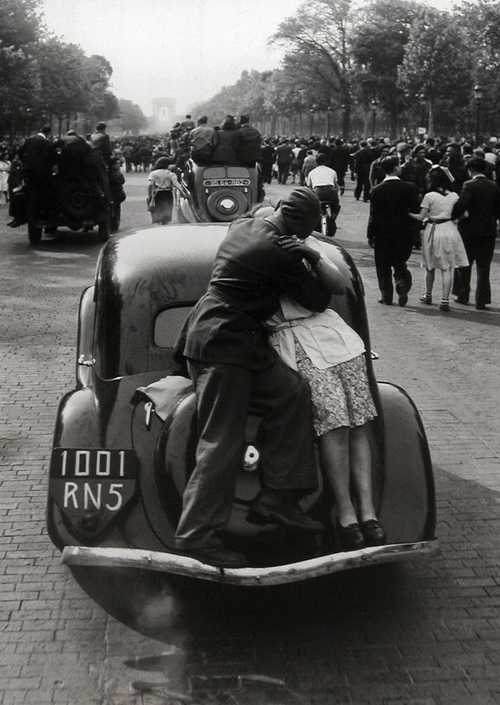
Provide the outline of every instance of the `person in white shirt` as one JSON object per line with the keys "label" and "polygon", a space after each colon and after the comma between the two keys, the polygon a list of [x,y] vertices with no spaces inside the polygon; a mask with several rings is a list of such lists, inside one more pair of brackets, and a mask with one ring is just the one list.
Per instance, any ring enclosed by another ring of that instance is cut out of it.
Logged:
{"label": "person in white shirt", "polygon": [[168,224],[171,220],[174,201],[174,189],[180,189],[180,185],[175,172],[170,169],[170,160],[166,157],[161,157],[154,165],[149,175],[148,186],[147,206],[152,218],[152,223]]}
{"label": "person in white shirt", "polygon": [[[333,219],[332,236],[336,230],[335,221],[341,209],[338,192],[338,179],[335,170],[326,165],[327,158],[325,154],[319,153],[316,158],[317,166],[310,171],[306,178],[306,185],[314,191],[318,197],[322,205],[328,203],[331,208]],[[321,222],[318,229],[321,231]]]}

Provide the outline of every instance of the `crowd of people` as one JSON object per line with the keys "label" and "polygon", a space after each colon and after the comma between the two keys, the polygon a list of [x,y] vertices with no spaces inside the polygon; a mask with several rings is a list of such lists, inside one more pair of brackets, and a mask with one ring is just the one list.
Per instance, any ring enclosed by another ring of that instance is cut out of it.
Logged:
{"label": "crowd of people", "polygon": [[[48,126],[9,154],[7,144],[0,149],[0,194],[14,206],[20,181],[38,196],[27,200],[27,210],[45,208],[47,176],[53,168],[91,170],[103,189],[109,188],[112,165],[149,173],[147,202],[153,222],[168,223],[172,217],[173,191],[182,188],[179,177],[188,159],[200,165],[237,164],[258,168],[262,182],[297,185],[276,207],[260,204],[248,217],[233,222],[216,258],[208,290],[189,314],[176,345],[177,360],[183,360],[196,392],[199,434],[195,468],[187,484],[175,539],[177,550],[211,564],[229,567],[244,565],[246,557],[226,547],[223,538],[234,492],[234,472],[242,446],[248,407],[255,401],[266,413],[261,491],[249,510],[250,521],[281,525],[291,531],[323,532],[323,523],[304,512],[298,500],[317,486],[312,438],[317,437],[321,464],[334,496],[336,529],[341,551],[385,544],[386,536],[375,509],[367,428],[377,414],[368,382],[364,342],[328,305],[332,294],[343,294],[341,275],[318,239],[309,237],[318,226],[322,199],[331,201],[337,216],[348,173],[355,183],[354,199],[369,203],[368,242],[373,248],[382,304],[391,305],[396,291],[399,306],[406,306],[413,279],[407,265],[412,250],[421,248],[424,273],[423,305],[432,305],[436,270],[440,272],[441,311],[448,312],[451,291],[460,305],[468,305],[471,293],[471,265],[477,264],[476,309],[485,310],[492,299],[489,276],[500,214],[500,161],[495,140],[477,144],[428,138],[424,141],[374,139],[345,141],[340,138],[263,137],[246,116],[227,116],[218,128],[209,126],[206,115],[194,122],[189,115],[163,138],[142,137],[111,142],[103,123],[86,139],[72,131],[52,142]],[[310,331],[319,326],[328,331],[319,344]],[[294,447],[282,443],[285,435],[295,439]]]}

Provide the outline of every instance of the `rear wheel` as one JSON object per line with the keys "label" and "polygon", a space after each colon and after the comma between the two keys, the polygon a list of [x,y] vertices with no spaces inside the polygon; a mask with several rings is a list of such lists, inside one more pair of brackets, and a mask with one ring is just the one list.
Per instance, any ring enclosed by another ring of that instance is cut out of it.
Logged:
{"label": "rear wheel", "polygon": [[42,238],[42,227],[36,225],[32,223],[28,223],[28,235],[29,241],[31,245],[36,245],[40,243]]}

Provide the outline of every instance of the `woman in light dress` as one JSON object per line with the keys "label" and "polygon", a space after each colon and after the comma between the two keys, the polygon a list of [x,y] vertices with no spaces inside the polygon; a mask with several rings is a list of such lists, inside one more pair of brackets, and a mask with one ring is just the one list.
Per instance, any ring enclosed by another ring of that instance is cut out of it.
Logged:
{"label": "woman in light dress", "polygon": [[[368,425],[377,415],[368,380],[363,339],[334,311],[328,308],[323,313],[314,313],[286,297],[280,299],[280,309],[266,324],[270,332],[270,343],[285,362],[308,380],[311,390],[314,429],[317,436],[321,464],[331,486],[334,497],[338,539],[342,550],[354,550],[386,543],[385,533],[377,517],[373,496],[371,452],[368,435]],[[320,252],[322,267],[315,270],[325,285],[338,292],[342,280],[338,268],[328,257],[326,246],[315,237],[311,236],[300,243]],[[290,237],[280,237],[280,246],[292,249],[297,246]],[[266,206],[254,210],[254,216],[267,216],[272,209]],[[355,494],[355,500],[351,494],[351,486]]]}
{"label": "woman in light dress", "polygon": [[465,266],[469,264],[463,242],[456,225],[451,219],[452,209],[459,197],[457,193],[452,190],[451,180],[444,169],[437,165],[432,167],[427,176],[429,190],[425,195],[421,203],[420,214],[413,216],[425,222],[425,228],[422,240],[422,258],[425,269],[425,291],[420,300],[427,305],[432,304],[432,295],[436,269],[441,272],[442,295],[439,309],[446,312],[450,310],[449,299],[452,284],[454,269]]}
{"label": "woman in light dress", "polygon": [[171,220],[174,202],[174,189],[180,189],[180,185],[176,175],[170,168],[170,160],[166,157],[162,157],[157,160],[149,174],[147,204],[149,212],[151,213],[152,223],[168,224]]}

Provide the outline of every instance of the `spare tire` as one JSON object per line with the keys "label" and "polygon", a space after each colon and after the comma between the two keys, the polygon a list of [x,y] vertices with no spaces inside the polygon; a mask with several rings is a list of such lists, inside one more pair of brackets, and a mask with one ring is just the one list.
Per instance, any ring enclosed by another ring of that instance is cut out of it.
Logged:
{"label": "spare tire", "polygon": [[249,207],[249,202],[246,194],[242,191],[236,189],[224,188],[210,194],[207,200],[206,205],[209,214],[217,221],[231,221],[241,216],[246,213]]}
{"label": "spare tire", "polygon": [[59,196],[62,211],[70,221],[81,221],[93,218],[101,209],[100,199],[95,187],[90,182],[79,182],[71,181],[60,185]]}

